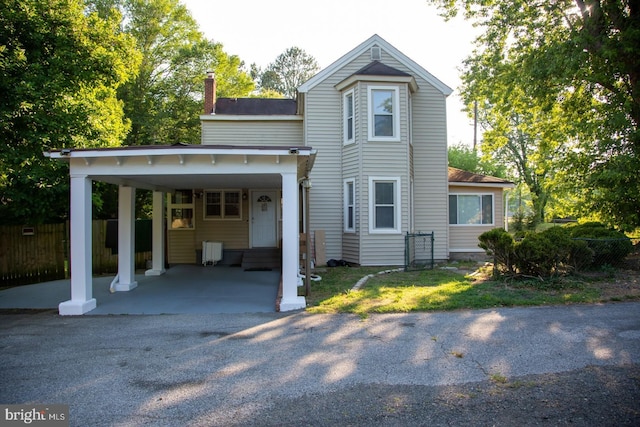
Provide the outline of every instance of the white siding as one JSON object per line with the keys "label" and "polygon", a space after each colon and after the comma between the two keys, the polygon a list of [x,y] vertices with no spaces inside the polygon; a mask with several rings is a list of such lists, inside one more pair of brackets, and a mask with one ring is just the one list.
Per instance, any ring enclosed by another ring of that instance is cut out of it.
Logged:
{"label": "white siding", "polygon": [[279,120],[275,121],[271,120],[259,121],[237,120],[222,121],[218,120],[206,120],[202,122],[202,144],[207,145],[245,145],[249,146],[262,145],[266,145],[283,146],[290,145],[294,146],[303,145],[302,126],[302,121],[283,121]]}

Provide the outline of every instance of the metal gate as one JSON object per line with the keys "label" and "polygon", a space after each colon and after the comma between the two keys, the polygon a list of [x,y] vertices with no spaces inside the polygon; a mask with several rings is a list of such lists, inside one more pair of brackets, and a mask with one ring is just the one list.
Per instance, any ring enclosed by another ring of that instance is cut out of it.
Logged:
{"label": "metal gate", "polygon": [[434,232],[429,233],[419,233],[411,234],[407,233],[405,237],[405,271],[428,269],[433,269],[434,265]]}

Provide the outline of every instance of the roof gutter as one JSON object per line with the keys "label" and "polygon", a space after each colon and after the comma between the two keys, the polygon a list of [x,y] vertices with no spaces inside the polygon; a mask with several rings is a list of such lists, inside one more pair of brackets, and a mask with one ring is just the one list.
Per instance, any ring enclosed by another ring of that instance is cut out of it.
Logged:
{"label": "roof gutter", "polygon": [[501,183],[495,182],[462,182],[448,181],[449,186],[473,187],[487,187],[510,188],[514,188],[515,184],[511,182],[505,182]]}
{"label": "roof gutter", "polygon": [[74,149],[69,148],[61,149],[56,149],[43,152],[43,156],[55,159],[82,158],[120,157],[147,156],[180,155],[273,155],[280,156],[293,154],[298,155],[309,156],[313,150],[311,147],[301,146],[236,146],[202,145],[157,146],[133,146],[112,148]]}

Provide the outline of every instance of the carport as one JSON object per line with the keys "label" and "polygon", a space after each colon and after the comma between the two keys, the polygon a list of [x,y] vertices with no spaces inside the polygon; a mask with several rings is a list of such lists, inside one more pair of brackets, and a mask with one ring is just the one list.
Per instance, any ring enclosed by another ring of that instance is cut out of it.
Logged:
{"label": "carport", "polygon": [[309,176],[316,154],[312,147],[188,145],[178,144],[170,146],[163,145],[89,149],[70,149],[54,150],[44,153],[47,157],[69,162],[71,186],[70,226],[71,298],[59,305],[60,315],[80,315],[95,309],[98,303],[93,294],[91,225],[92,211],[92,181],[100,181],[119,185],[118,226],[118,273],[111,287],[118,292],[126,292],[138,287],[134,266],[134,210],[136,188],[153,191],[153,215],[152,268],[146,272],[146,276],[160,276],[164,274],[164,231],[165,195],[182,188],[196,188],[240,186],[252,188],[280,188],[282,193],[282,298],[280,304],[281,312],[305,307],[305,297],[298,296],[300,183]]}

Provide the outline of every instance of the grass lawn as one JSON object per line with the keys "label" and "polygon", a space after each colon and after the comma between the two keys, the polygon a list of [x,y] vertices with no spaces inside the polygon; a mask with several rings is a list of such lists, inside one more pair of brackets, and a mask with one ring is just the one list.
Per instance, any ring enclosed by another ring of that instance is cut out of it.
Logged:
{"label": "grass lawn", "polygon": [[[495,307],[549,305],[576,303],[591,303],[607,301],[640,300],[640,286],[637,275],[627,281],[625,286],[612,286],[620,281],[612,276],[591,278],[583,277],[568,277],[544,280],[488,280],[486,275],[468,276],[469,271],[441,269],[437,267],[433,270],[379,274],[385,268],[361,267],[335,267],[318,273],[323,280],[311,283],[311,295],[307,297],[308,306],[307,311],[313,313],[354,313],[364,316],[371,313],[417,312],[437,310],[478,309]],[[362,278],[370,274],[375,274],[358,290],[352,290],[353,286]],[[614,287],[620,291],[612,293]]]}

